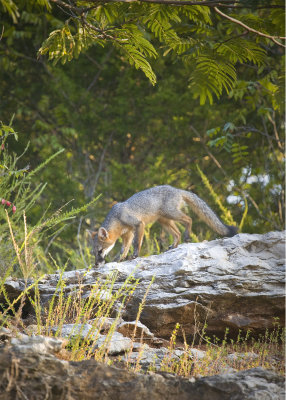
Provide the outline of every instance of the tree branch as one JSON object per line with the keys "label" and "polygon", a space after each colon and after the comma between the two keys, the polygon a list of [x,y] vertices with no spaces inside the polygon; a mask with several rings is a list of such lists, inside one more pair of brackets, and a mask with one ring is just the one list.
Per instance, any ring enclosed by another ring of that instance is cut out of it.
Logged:
{"label": "tree branch", "polygon": [[82,8],[80,8],[73,5],[69,4],[64,1],[60,0],[51,0],[52,3],[54,3],[59,6],[67,8],[72,11],[76,12],[76,13],[80,14],[85,10]]}
{"label": "tree branch", "polygon": [[190,126],[191,130],[199,137],[202,144],[205,149],[210,157],[221,171],[222,171],[225,176],[227,177],[227,175],[225,171],[222,166],[216,158],[211,152],[205,143],[202,137],[196,129],[191,125]]}
{"label": "tree branch", "polygon": [[[230,8],[249,8],[253,10],[254,6],[240,5],[239,6],[240,0],[224,0],[216,1],[218,0],[203,1],[199,1],[183,0],[179,1],[175,0],[138,0],[140,2],[168,5],[173,5],[177,6],[186,5],[197,5],[211,7],[217,7],[215,6]],[[264,6],[257,7],[254,9],[275,8],[279,8],[284,9],[284,5],[266,5]],[[109,2],[119,1],[124,2],[132,2],[137,0],[102,0]],[[99,1],[97,0],[90,0],[93,1]]]}
{"label": "tree branch", "polygon": [[270,114],[269,112],[268,117],[268,118],[272,125],[274,130],[274,132],[277,142],[279,148],[282,152],[284,151],[283,146],[281,143],[277,129],[276,123],[275,120],[275,111],[273,111],[273,119]]}
{"label": "tree branch", "polygon": [[261,219],[262,219],[268,222],[273,225],[274,229],[279,230],[280,230],[280,227],[276,224],[274,220],[272,218],[271,220],[266,217],[260,212],[259,207],[255,201],[250,195],[251,194],[247,193],[247,196],[253,205]]}
{"label": "tree branch", "polygon": [[[140,2],[149,3],[171,5],[177,6],[188,5],[192,6],[193,5],[197,5],[211,7],[217,6],[224,7],[235,7],[238,2],[239,4],[239,0],[226,0],[218,1],[214,0],[206,1],[201,1],[183,0],[179,1],[175,0],[138,0]],[[128,2],[137,1],[137,0],[123,0],[123,2]],[[108,2],[111,1],[115,1],[113,0],[107,0]]]}
{"label": "tree branch", "polygon": [[[285,40],[285,37],[275,36],[266,34],[248,26],[239,20],[229,16],[218,9],[217,6],[231,8],[253,8],[253,6],[239,6],[240,0],[208,0],[210,1],[176,0],[89,0],[89,3],[95,3],[96,5],[89,7],[78,7],[70,3],[68,3],[63,0],[50,0],[60,8],[65,7],[72,13],[74,12],[78,15],[69,15],[77,18],[81,17],[83,23],[92,30],[99,32],[107,39],[115,40],[115,38],[106,34],[104,30],[101,30],[93,26],[86,21],[85,15],[89,10],[93,9],[102,4],[109,3],[115,3],[119,2],[124,3],[130,3],[135,2],[157,4],[177,6],[182,6],[186,5],[190,6],[194,6],[198,5],[213,8],[216,13],[228,20],[245,28],[249,32],[255,33],[257,35],[268,38],[278,45],[282,47],[286,48],[284,44],[276,39]],[[269,8],[284,8],[284,5],[264,5],[266,6],[256,7],[256,9]]]}
{"label": "tree branch", "polygon": [[[96,3],[100,5],[107,3],[118,3],[116,2],[127,3],[137,2],[144,3],[149,3],[167,5],[180,6],[187,5],[192,6],[201,5],[199,6],[213,7],[220,6],[218,7],[237,8],[245,8],[254,9],[253,5],[251,6],[244,5],[240,5],[240,0],[208,0],[210,1],[179,0],[88,0],[89,3]],[[50,1],[59,5],[64,6],[74,11],[85,12],[95,7],[83,8],[79,8],[75,6],[68,4],[61,0],[52,0]],[[255,7],[255,9],[259,9],[278,8],[284,9],[284,4],[279,5],[263,5],[259,7]]]}
{"label": "tree branch", "polygon": [[[266,137],[270,140],[272,141],[276,141],[280,150],[284,148],[283,147],[279,138],[279,136],[274,137],[265,132],[263,132],[253,127],[241,126],[243,127],[236,127],[236,131],[238,132],[233,135],[236,136],[240,136],[246,132],[251,132],[258,133]],[[278,136],[278,131],[277,134]]]}
{"label": "tree branch", "polygon": [[275,36],[268,35],[254,29],[248,26],[242,22],[236,19],[225,14],[221,11],[215,6],[214,9],[214,11],[224,18],[225,18],[236,24],[240,25],[241,26],[250,32],[254,33],[259,36],[265,37],[270,39],[275,43],[280,46],[286,48],[286,46],[282,43],[275,39],[285,40],[286,39],[285,37]]}
{"label": "tree branch", "polygon": [[2,31],[0,37],[0,42],[2,40],[5,28],[3,24]]}

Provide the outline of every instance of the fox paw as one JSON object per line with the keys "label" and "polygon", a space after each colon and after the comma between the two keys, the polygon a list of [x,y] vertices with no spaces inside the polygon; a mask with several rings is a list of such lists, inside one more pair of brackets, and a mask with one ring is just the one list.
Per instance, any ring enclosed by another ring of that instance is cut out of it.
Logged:
{"label": "fox paw", "polygon": [[96,262],[94,266],[94,268],[98,268],[104,265],[105,263],[105,261],[100,261],[102,262]]}

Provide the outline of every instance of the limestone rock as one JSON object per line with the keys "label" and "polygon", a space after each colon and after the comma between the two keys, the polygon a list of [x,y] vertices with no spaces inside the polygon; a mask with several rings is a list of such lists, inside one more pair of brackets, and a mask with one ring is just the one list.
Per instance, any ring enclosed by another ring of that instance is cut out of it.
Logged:
{"label": "limestone rock", "polygon": [[152,369],[153,370],[159,371],[163,361],[178,362],[181,357],[187,355],[187,358],[196,362],[205,358],[207,352],[193,348],[189,348],[187,353],[183,350],[175,349],[170,352],[167,348],[163,347],[158,349],[154,348],[150,348],[148,345],[136,343],[133,347],[133,352],[127,354],[121,358],[123,361],[127,361],[132,364],[137,364],[137,360],[139,360],[139,364],[142,368],[144,370]]}
{"label": "limestone rock", "polygon": [[[63,324],[61,331],[59,335],[59,336],[64,337],[76,337],[80,336],[82,340],[87,339],[92,340],[98,337],[99,335],[98,331],[90,324],[86,323],[87,324],[83,324],[77,323],[79,324]],[[51,332],[55,333],[60,329],[56,326],[51,328]]]}
{"label": "limestone rock", "polygon": [[106,335],[101,335],[96,342],[94,349],[96,349],[102,346],[106,348],[109,355],[116,355],[127,351],[131,349],[132,345],[132,342],[130,338],[125,337],[120,333],[115,331],[109,339]]}
{"label": "limestone rock", "polygon": [[189,351],[191,355],[194,360],[200,360],[206,357],[206,351],[201,350],[193,348],[190,348]]}
{"label": "limestone rock", "polygon": [[120,400],[211,400],[284,400],[284,378],[271,371],[258,368],[240,372],[194,379],[181,378],[168,373],[153,374],[140,374],[99,363],[94,360],[78,362],[69,362],[58,359],[53,355],[32,350],[24,352],[20,351],[18,345],[0,347],[0,400],[18,400],[22,399],[37,400],[49,399],[54,400],[66,399],[79,400],[92,400],[96,399],[105,400],[115,399]]}
{"label": "limestone rock", "polygon": [[96,324],[97,326],[100,330],[100,332],[108,332],[112,325],[115,325],[117,330],[117,326],[121,324],[123,321],[123,319],[122,318],[118,318],[100,317],[102,318],[94,319],[87,321],[89,324],[93,324],[96,320]]}
{"label": "limestone rock", "polygon": [[143,370],[159,370],[162,364],[163,360],[168,358],[173,361],[178,361],[181,353],[175,354],[175,351],[171,354],[167,349],[163,347],[158,349],[154,349],[149,347],[144,344],[139,350],[140,351],[135,351],[126,355],[126,356],[122,357],[122,361],[127,361],[131,364],[137,364],[137,360],[139,360],[139,364]]}
{"label": "limestone rock", "polygon": [[65,342],[63,339],[59,339],[50,337],[40,336],[42,335],[30,337],[26,335],[22,335],[18,338],[11,338],[11,345],[13,346],[13,350],[17,353],[30,354],[34,353],[41,354],[56,353],[60,352]]}
{"label": "limestone rock", "polygon": [[232,362],[241,361],[245,360],[248,361],[254,360],[258,358],[258,356],[256,353],[252,352],[248,352],[244,353],[233,353],[228,355],[227,357],[228,361]]}
{"label": "limestone rock", "polygon": [[0,340],[6,340],[12,337],[13,337],[13,332],[11,331],[12,330],[4,327],[1,327],[0,330]]}
{"label": "limestone rock", "polygon": [[141,337],[144,339],[150,339],[154,338],[154,334],[143,324],[139,321],[136,324],[136,321],[132,321],[128,322],[123,322],[118,326],[117,331],[128,337],[133,337],[135,328],[136,326],[136,331],[135,338],[140,339]]}
{"label": "limestone rock", "polygon": [[[135,278],[140,280],[139,285],[128,304],[122,317],[128,321],[136,320],[138,308],[154,275],[156,279],[149,291],[140,320],[155,336],[169,339],[177,322],[180,323],[187,337],[196,331],[196,324],[203,324],[207,320],[207,335],[223,336],[226,328],[230,329],[230,335],[237,335],[239,329],[246,332],[249,328],[255,333],[264,332],[266,328],[271,328],[274,316],[280,318],[280,324],[284,325],[285,297],[284,285],[285,263],[285,232],[270,232],[264,235],[254,234],[240,234],[230,238],[219,239],[209,242],[182,244],[177,248],[161,254],[119,263],[109,263],[95,269],[63,272],[66,293],[76,293],[80,282],[84,295],[89,296],[91,287],[98,278],[104,279],[112,273],[117,273],[117,280],[114,287],[115,292],[129,275],[134,272]],[[48,303],[54,294],[60,273],[45,275],[38,285],[42,303]],[[16,299],[25,287],[24,280],[8,279],[5,283],[5,289],[11,301]],[[34,312],[28,302],[23,309],[24,316]],[[0,303],[5,303],[5,298],[0,296]]]}
{"label": "limestone rock", "polygon": [[[140,319],[156,336],[169,338],[176,323],[179,322],[186,334],[193,334],[197,323],[203,324],[207,318],[207,333],[223,336],[226,328],[230,328],[230,333],[237,334],[239,329],[243,331],[250,329],[255,333],[263,332],[267,328],[272,327],[274,317],[280,318],[280,324],[284,325],[285,295],[284,285],[285,263],[285,232],[270,232],[264,235],[254,234],[240,234],[230,238],[219,239],[209,242],[182,244],[178,248],[166,252],[162,254],[120,263],[109,263],[97,269],[97,276],[105,276],[116,270],[119,277],[119,283],[127,277],[137,267],[135,277],[140,280],[140,284],[128,305],[124,318],[135,319],[139,305],[153,276],[155,276],[155,281],[151,287]],[[198,319],[193,318],[195,312]]]}

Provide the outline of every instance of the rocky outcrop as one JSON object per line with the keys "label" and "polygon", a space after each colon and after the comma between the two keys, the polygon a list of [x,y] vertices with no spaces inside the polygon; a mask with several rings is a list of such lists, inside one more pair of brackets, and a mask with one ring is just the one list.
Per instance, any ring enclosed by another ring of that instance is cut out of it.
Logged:
{"label": "rocky outcrop", "polygon": [[62,342],[56,339],[31,337],[19,339],[13,344],[3,346],[0,350],[0,400],[18,400],[22,399],[37,400],[58,400],[62,399],[79,400],[108,400],[112,399],[123,400],[162,400],[210,400],[269,400],[284,400],[284,390],[283,377],[279,376],[272,371],[257,368],[235,373],[199,378],[183,378],[166,373],[154,374],[140,374],[99,363],[93,360],[78,362],[69,362],[58,359],[53,353],[60,349]]}
{"label": "rocky outcrop", "polygon": [[[92,287],[98,278],[103,282],[110,282],[107,278],[116,272],[116,279],[113,290],[116,294],[131,272],[140,283],[124,308],[121,317],[83,320],[79,322],[47,327],[42,331],[47,334],[60,334],[63,338],[29,336],[3,327],[0,331],[0,400],[24,399],[35,400],[50,399],[105,400],[146,399],[238,400],[280,400],[284,399],[283,384],[284,379],[273,371],[257,368],[236,372],[248,360],[256,360],[259,356],[252,352],[228,354],[221,367],[211,370],[221,375],[200,377],[200,373],[191,372],[196,377],[184,378],[160,371],[166,359],[178,364],[182,357],[191,362],[191,368],[201,371],[200,366],[208,364],[208,354],[201,349],[188,348],[188,353],[182,348],[174,348],[171,353],[164,347],[159,348],[165,341],[159,338],[169,338],[177,322],[181,325],[187,337],[207,320],[208,334],[223,335],[226,327],[233,332],[250,329],[255,333],[271,328],[274,316],[280,318],[281,326],[284,322],[285,232],[271,232],[264,235],[239,234],[234,237],[195,244],[182,244],[178,248],[159,255],[118,263],[109,263],[97,269],[71,271],[61,274],[66,282],[62,286],[65,294],[77,295],[80,285],[82,298],[92,298]],[[92,360],[77,362],[63,361],[69,359],[68,347],[75,337],[91,345],[90,354],[105,346],[110,361],[122,367],[109,366]],[[55,273],[42,278],[38,285],[42,306],[47,306],[54,295],[61,273]],[[41,326],[34,324],[33,308],[26,300],[25,304],[13,304],[16,310],[19,305],[27,334],[36,335],[41,331]],[[15,301],[25,288],[25,281],[18,279],[8,279],[5,284],[5,296],[0,297],[0,304],[5,309],[6,296]],[[99,298],[107,299],[111,294],[107,283]],[[140,304],[144,299],[145,303],[139,322],[136,318]],[[142,370],[144,374],[133,372],[126,367],[127,363],[132,368]],[[267,365],[278,361],[270,358]],[[29,294],[33,297],[33,286]],[[121,309],[120,303],[114,308]],[[150,284],[155,275],[154,283]]]}
{"label": "rocky outcrop", "polygon": [[143,258],[121,263],[110,263],[98,269],[97,274],[101,276],[108,274],[112,271],[118,271],[122,280],[136,268],[135,278],[140,279],[140,284],[126,310],[125,318],[132,319],[136,316],[138,305],[142,299],[153,276],[155,276],[155,282],[150,288],[140,320],[156,335],[160,337],[169,337],[177,321],[188,335],[194,333],[196,324],[207,322],[207,329],[209,334],[223,335],[227,327],[232,332],[237,333],[239,329],[245,331],[250,328],[253,332],[259,332],[272,327],[274,317],[278,317],[284,324],[285,296],[284,278],[285,270],[285,232],[271,232],[264,235],[250,234],[239,234],[232,238],[219,239],[215,241],[190,244],[182,244],[178,248],[159,255]]}
{"label": "rocky outcrop", "polygon": [[[90,295],[90,288],[97,278],[105,279],[110,274],[117,272],[117,280],[114,288],[115,292],[132,272],[140,282],[123,315],[124,321],[135,321],[138,308],[154,275],[155,279],[149,290],[140,320],[150,329],[151,333],[164,338],[169,338],[176,323],[180,323],[186,335],[193,334],[198,326],[206,321],[208,334],[223,335],[227,327],[231,333],[237,334],[238,330],[260,332],[272,327],[273,318],[278,317],[284,325],[285,294],[284,287],[285,259],[285,232],[270,232],[264,235],[252,234],[240,234],[230,238],[219,239],[209,242],[182,244],[178,248],[161,254],[119,263],[109,263],[97,269],[70,271],[62,274],[66,282],[65,292],[77,291],[79,279],[86,297]],[[39,283],[39,290],[43,302],[48,302],[54,293],[60,274],[54,274],[45,276]],[[23,281],[9,279],[4,286],[11,299],[15,299],[24,287]],[[28,315],[30,310],[26,306],[23,311]]]}

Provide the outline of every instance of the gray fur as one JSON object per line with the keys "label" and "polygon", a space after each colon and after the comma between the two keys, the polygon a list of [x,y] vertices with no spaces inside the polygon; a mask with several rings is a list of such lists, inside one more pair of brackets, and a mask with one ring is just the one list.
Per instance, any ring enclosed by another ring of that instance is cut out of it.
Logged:
{"label": "gray fur", "polygon": [[205,201],[203,201],[200,197],[195,194],[191,192],[183,191],[184,195],[183,195],[185,200],[193,211],[198,215],[198,217],[208,225],[216,232],[223,236],[230,236],[228,237],[234,236],[237,232],[237,228],[233,226],[229,226],[224,224],[212,210]]}
{"label": "gray fur", "polygon": [[124,202],[115,204],[106,217],[102,226],[108,229],[115,218],[128,225],[135,226],[138,222],[137,215],[151,215],[155,214],[173,220],[178,220],[180,215],[180,210],[184,205],[185,201],[195,213],[195,214],[215,231],[221,235],[226,236],[233,236],[235,227],[230,227],[222,223],[218,217],[204,201],[194,193],[175,188],[168,185],[158,186],[136,193]]}
{"label": "gray fur", "polygon": [[236,227],[229,226],[222,223],[218,217],[205,202],[194,193],[172,187],[167,185],[150,188],[135,194],[125,201],[114,205],[106,217],[99,231],[100,235],[96,235],[94,243],[94,252],[96,257],[97,263],[103,261],[105,256],[112,247],[111,247],[120,235],[123,239],[123,246],[121,250],[122,260],[126,257],[133,239],[134,247],[134,252],[133,257],[138,257],[143,239],[145,225],[158,220],[161,225],[173,236],[174,240],[173,248],[179,244],[181,238],[181,234],[174,222],[179,222],[185,225],[184,241],[188,239],[192,225],[192,219],[181,211],[186,203],[199,217],[215,231],[221,235],[226,236],[234,236],[237,232]]}

